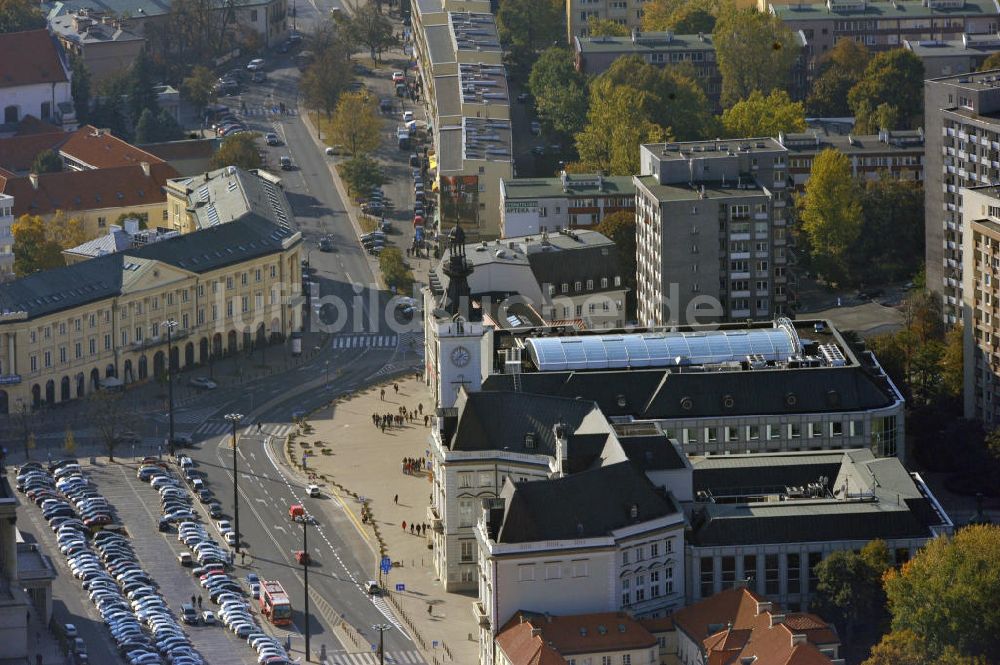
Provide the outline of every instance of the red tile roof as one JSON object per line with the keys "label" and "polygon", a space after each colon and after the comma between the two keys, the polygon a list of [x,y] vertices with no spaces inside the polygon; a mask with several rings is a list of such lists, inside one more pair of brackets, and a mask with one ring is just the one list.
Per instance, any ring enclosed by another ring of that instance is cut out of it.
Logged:
{"label": "red tile roof", "polygon": [[70,137],[61,145],[60,152],[96,169],[138,164],[144,161],[151,164],[164,162],[161,158],[134,146],[116,137],[106,130],[100,130],[90,125],[86,125],[68,135]]}
{"label": "red tile roof", "polygon": [[[708,656],[708,665],[739,665],[746,659],[752,659],[753,665],[831,665],[831,659],[819,651],[814,637],[822,637],[820,644],[835,644],[840,642],[831,628],[816,615],[794,614],[788,615],[792,620],[791,624],[784,622],[771,625],[772,614],[766,612],[755,617],[749,629],[725,629],[703,640],[703,646]],[[794,627],[803,625],[810,627],[802,632]],[[805,640],[795,638],[796,635],[804,636]]]}
{"label": "red tile roof", "polygon": [[639,621],[622,612],[612,612],[562,616],[542,615],[526,612],[520,612],[514,616],[498,634],[497,639],[514,665],[536,662],[531,660],[515,659],[511,654],[542,656],[547,648],[560,658],[555,663],[564,663],[562,656],[585,653],[597,653],[650,648],[657,646],[657,640]]}
{"label": "red tile roof", "polygon": [[16,172],[27,172],[38,154],[46,149],[57,150],[59,146],[69,136],[64,132],[61,131],[54,133],[27,134],[0,139],[0,167]]}
{"label": "red tile roof", "polygon": [[757,612],[757,603],[767,601],[745,587],[735,587],[723,591],[701,601],[677,611],[673,615],[674,624],[696,642],[700,642],[709,635],[717,632],[718,628],[731,624],[734,629],[749,629]]}
{"label": "red tile roof", "polygon": [[533,634],[532,624],[526,622],[506,627],[496,636],[496,641],[512,665],[566,665],[567,661],[556,651],[547,645],[540,635]]}
{"label": "red tile roof", "polygon": [[54,133],[64,133],[63,129],[47,121],[39,119],[29,114],[22,117],[16,126],[16,130],[13,135],[20,136],[33,134]]}
{"label": "red tile roof", "polygon": [[50,36],[47,29],[39,29],[30,31],[0,34],[0,88],[47,83],[55,83],[68,81],[58,50],[59,48],[54,37]]}
{"label": "red tile roof", "polygon": [[0,191],[15,197],[14,216],[27,213],[44,215],[60,210],[68,212],[109,208],[121,208],[165,202],[165,195],[162,188],[169,178],[177,177],[176,169],[165,163],[150,165],[150,175],[146,176],[141,166],[124,166],[97,170],[60,172],[39,175],[37,189],[28,176],[9,178],[0,177]]}

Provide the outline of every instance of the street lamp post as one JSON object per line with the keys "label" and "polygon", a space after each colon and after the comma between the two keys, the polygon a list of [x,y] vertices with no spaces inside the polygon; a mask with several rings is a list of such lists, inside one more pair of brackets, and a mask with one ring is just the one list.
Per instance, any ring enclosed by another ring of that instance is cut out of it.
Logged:
{"label": "street lamp post", "polygon": [[307,529],[309,518],[309,512],[305,511],[302,521],[303,529],[303,556],[302,560],[304,581],[304,618],[305,658],[307,662],[310,662],[310,620],[309,597],[309,552],[307,544]]}
{"label": "street lamp post", "polygon": [[379,645],[378,652],[380,665],[384,665],[384,632],[392,628],[386,624],[377,624],[372,626],[373,629],[379,632]]}
{"label": "street lamp post", "polygon": [[231,413],[224,416],[225,420],[231,424],[232,430],[233,463],[234,503],[234,516],[235,538],[236,542],[235,547],[236,554],[240,553],[239,505],[238,484],[237,451],[237,444],[236,433],[237,427],[244,415],[237,413]]}
{"label": "street lamp post", "polygon": [[169,436],[168,447],[171,457],[175,455],[174,445],[175,441],[174,418],[173,376],[172,332],[178,325],[177,320],[169,319],[164,324],[167,330],[168,344],[168,388],[169,410]]}
{"label": "street lamp post", "polygon": [[329,390],[329,373],[330,361],[326,359],[325,364],[325,388]]}

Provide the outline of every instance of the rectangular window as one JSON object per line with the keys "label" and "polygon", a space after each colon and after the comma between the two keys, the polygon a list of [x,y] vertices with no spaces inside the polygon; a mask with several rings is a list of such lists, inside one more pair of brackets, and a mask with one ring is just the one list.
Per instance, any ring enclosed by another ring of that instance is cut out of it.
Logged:
{"label": "rectangular window", "polygon": [[518,566],[518,580],[522,582],[535,581],[535,568],[534,564],[523,564]]}
{"label": "rectangular window", "polygon": [[51,352],[49,351],[45,351],[44,354],[44,366],[47,368],[51,367],[52,362],[51,361]]}
{"label": "rectangular window", "polygon": [[751,425],[747,427],[747,436],[749,441],[758,440],[760,435],[760,429],[758,425]]}
{"label": "rectangular window", "polygon": [[701,590],[700,598],[706,598],[711,596],[715,593],[714,582],[714,559],[711,557],[701,557],[700,561],[701,569]]}
{"label": "rectangular window", "polygon": [[60,347],[59,351],[60,359],[60,363],[66,363],[67,361],[67,351],[66,347]]}
{"label": "rectangular window", "polygon": [[659,597],[661,592],[660,577],[660,571],[651,571],[649,575],[650,579],[650,597],[653,598]]}
{"label": "rectangular window", "polygon": [[831,423],[831,436],[838,437],[843,435],[843,423],[839,421],[835,421]]}
{"label": "rectangular window", "polygon": [[630,580],[626,578],[622,580],[622,607],[628,607],[631,603],[631,599]]}
{"label": "rectangular window", "polygon": [[470,562],[474,561],[475,553],[474,555],[475,545],[475,540],[464,540],[460,542],[461,562]]}
{"label": "rectangular window", "polygon": [[31,372],[38,372],[38,361],[37,356],[31,355],[29,359],[30,369]]}
{"label": "rectangular window", "polygon": [[705,433],[705,439],[707,443],[712,443],[717,441],[717,429],[713,427],[704,427]]}
{"label": "rectangular window", "polygon": [[458,474],[459,484],[459,488],[471,488],[473,483],[473,472],[461,472]]}
{"label": "rectangular window", "polygon": [[800,555],[797,553],[790,553],[786,555],[787,577],[787,590],[788,594],[799,594],[801,591],[801,570]]}
{"label": "rectangular window", "polygon": [[793,439],[801,437],[801,424],[789,424],[789,438]]}
{"label": "rectangular window", "polygon": [[490,472],[479,472],[479,487],[488,487],[493,485],[493,474]]}
{"label": "rectangular window", "polygon": [[809,552],[808,557],[809,590],[814,591],[818,584],[818,576],[817,578],[816,568],[822,560],[823,556],[821,552]]}
{"label": "rectangular window", "polygon": [[89,341],[89,351],[90,355],[95,355],[96,353],[96,338],[91,338]]}
{"label": "rectangular window", "polygon": [[112,347],[112,343],[111,334],[104,334],[104,350],[110,351]]}
{"label": "rectangular window", "polygon": [[757,559],[755,555],[747,555],[743,557],[743,579],[749,582],[748,586],[751,590],[756,589],[756,580],[757,576],[756,565]]}
{"label": "rectangular window", "polygon": [[765,595],[778,595],[780,592],[780,578],[779,555],[775,554],[767,554],[765,557]]}
{"label": "rectangular window", "polygon": [[474,518],[473,513],[473,499],[464,499],[459,501],[460,522],[459,527],[472,527]]}
{"label": "rectangular window", "polygon": [[663,569],[664,583],[664,594],[670,594],[674,592],[673,583],[673,567],[668,567]]}
{"label": "rectangular window", "polygon": [[822,435],[822,428],[820,423],[810,422],[808,425],[808,438],[816,438]]}
{"label": "rectangular window", "polygon": [[546,562],[544,565],[545,579],[561,579],[561,567],[560,562],[556,561],[557,562]]}
{"label": "rectangular window", "polygon": [[650,557],[655,558],[659,556],[659,542],[655,542],[650,544]]}
{"label": "rectangular window", "polygon": [[585,577],[589,576],[589,562],[585,559],[578,559],[571,562],[572,577]]}
{"label": "rectangular window", "polygon": [[723,556],[721,559],[721,576],[722,586],[723,590],[731,588],[735,585],[736,577],[736,565],[734,556]]}
{"label": "rectangular window", "polygon": [[81,343],[77,342],[74,347],[75,355],[75,359],[80,359],[82,356],[82,348]]}

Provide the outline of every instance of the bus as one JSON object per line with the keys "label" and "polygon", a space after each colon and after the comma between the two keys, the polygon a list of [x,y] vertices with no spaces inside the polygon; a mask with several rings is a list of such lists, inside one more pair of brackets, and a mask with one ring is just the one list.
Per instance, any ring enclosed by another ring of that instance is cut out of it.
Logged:
{"label": "bus", "polygon": [[291,609],[290,600],[279,581],[267,581],[261,580],[259,598],[261,613],[268,618],[276,626],[290,625],[291,621]]}

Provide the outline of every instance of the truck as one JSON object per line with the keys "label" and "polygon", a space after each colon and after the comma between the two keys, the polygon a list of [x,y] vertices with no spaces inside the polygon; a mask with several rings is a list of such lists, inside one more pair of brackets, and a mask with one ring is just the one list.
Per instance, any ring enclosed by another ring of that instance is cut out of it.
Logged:
{"label": "truck", "polygon": [[291,606],[289,598],[279,581],[270,581],[260,580],[259,602],[261,613],[269,619],[271,623],[278,626],[289,625],[291,621]]}

